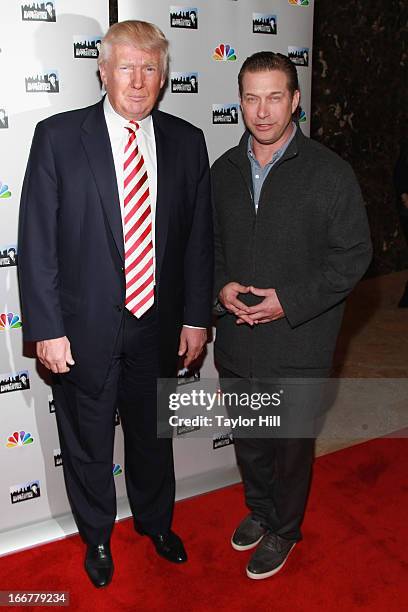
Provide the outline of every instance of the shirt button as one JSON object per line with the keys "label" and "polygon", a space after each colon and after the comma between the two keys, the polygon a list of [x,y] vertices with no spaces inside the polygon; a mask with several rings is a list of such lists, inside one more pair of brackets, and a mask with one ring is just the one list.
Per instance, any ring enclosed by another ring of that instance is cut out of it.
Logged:
{"label": "shirt button", "polygon": [[259,179],[259,175],[255,175],[255,178],[258,179]]}

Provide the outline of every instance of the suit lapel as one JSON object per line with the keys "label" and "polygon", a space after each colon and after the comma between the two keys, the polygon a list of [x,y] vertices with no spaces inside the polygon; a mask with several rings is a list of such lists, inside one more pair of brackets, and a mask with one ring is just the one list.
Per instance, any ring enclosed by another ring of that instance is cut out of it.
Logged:
{"label": "suit lapel", "polygon": [[167,239],[170,215],[170,209],[172,198],[172,189],[174,189],[177,153],[177,143],[173,140],[169,134],[169,130],[165,129],[163,117],[159,111],[154,111],[152,116],[155,134],[157,163],[157,194],[155,224],[156,271],[156,282],[159,282],[161,270]]}
{"label": "suit lapel", "polygon": [[98,190],[109,227],[120,256],[124,261],[124,254],[123,231],[116,175],[110,141],[103,110],[103,100],[101,102],[92,107],[88,115],[82,125],[82,132],[81,137]]}

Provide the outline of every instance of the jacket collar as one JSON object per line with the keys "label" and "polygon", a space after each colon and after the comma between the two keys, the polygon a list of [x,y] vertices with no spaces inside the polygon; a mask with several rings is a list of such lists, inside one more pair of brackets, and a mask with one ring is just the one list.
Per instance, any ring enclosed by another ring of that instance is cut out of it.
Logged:
{"label": "jacket collar", "polygon": [[109,227],[121,259],[124,260],[124,248],[122,223],[116,175],[110,141],[103,110],[103,99],[91,107],[82,124],[82,131],[81,138],[99,194]]}
{"label": "jacket collar", "polygon": [[170,220],[170,213],[171,207],[175,204],[173,198],[177,196],[174,189],[175,177],[177,173],[179,161],[179,154],[178,143],[172,134],[172,122],[166,114],[158,110],[154,109],[152,112],[153,124],[156,143],[157,167],[157,193],[155,225],[156,247],[156,282],[159,286],[162,266],[164,258]]}
{"label": "jacket collar", "polygon": [[[238,145],[231,150],[227,158],[242,169],[246,168],[249,164],[248,156],[247,152],[248,148],[248,141],[250,133],[247,129],[242,136]],[[287,148],[284,154],[276,164],[279,165],[285,161],[298,155],[306,140],[306,138],[303,134],[298,124],[298,128],[294,137]]]}

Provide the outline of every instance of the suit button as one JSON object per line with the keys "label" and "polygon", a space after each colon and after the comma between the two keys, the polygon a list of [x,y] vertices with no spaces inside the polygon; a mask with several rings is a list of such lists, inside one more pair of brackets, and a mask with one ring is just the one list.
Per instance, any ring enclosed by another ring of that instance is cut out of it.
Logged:
{"label": "suit button", "polygon": [[121,312],[123,309],[124,308],[120,305],[116,305],[115,308],[118,312]]}

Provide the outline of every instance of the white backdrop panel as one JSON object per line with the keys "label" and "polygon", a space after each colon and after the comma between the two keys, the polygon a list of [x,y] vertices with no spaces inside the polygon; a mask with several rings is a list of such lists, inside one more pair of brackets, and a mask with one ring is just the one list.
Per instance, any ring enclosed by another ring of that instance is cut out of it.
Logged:
{"label": "white backdrop panel", "polygon": [[[21,315],[17,279],[17,266],[11,266],[7,254],[9,247],[17,245],[17,225],[20,193],[30,145],[36,122],[58,112],[92,104],[101,98],[95,58],[74,58],[74,36],[90,41],[100,37],[107,30],[109,23],[108,0],[55,0],[54,5],[55,13],[47,17],[44,2],[10,0],[2,6],[2,27],[0,31],[0,70],[2,81],[0,92],[0,109],[5,109],[9,127],[0,129],[0,181],[9,188],[0,195],[0,205],[0,461],[2,468],[0,475],[0,539],[2,544],[11,529],[61,515],[69,511],[61,469],[58,463],[59,444],[54,414],[49,411],[50,388],[42,372],[37,371],[34,359],[22,355]],[[29,386],[22,383],[18,376],[20,371],[28,371]],[[58,92],[52,92],[53,77],[47,78],[51,73],[57,77]],[[32,436],[23,436],[19,432],[25,432]]]}

